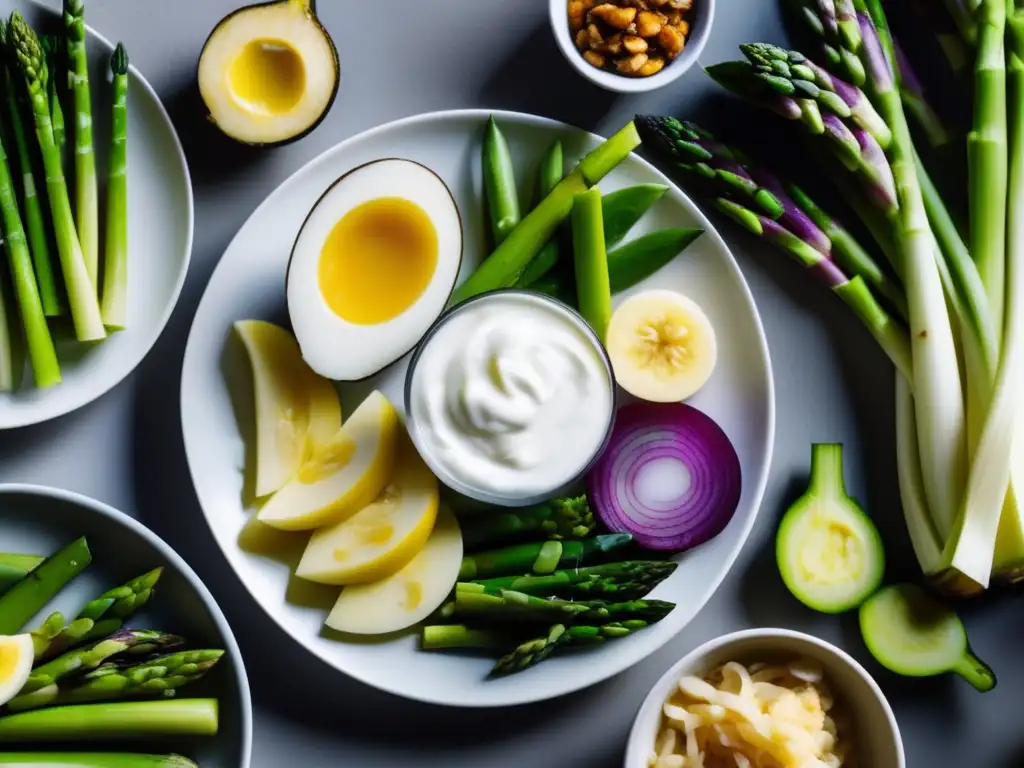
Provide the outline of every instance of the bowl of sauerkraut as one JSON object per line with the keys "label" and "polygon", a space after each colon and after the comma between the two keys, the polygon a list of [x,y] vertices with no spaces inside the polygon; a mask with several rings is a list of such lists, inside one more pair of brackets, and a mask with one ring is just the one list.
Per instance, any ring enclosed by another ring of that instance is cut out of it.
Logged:
{"label": "bowl of sauerkraut", "polygon": [[843,650],[810,635],[783,629],[757,629],[733,633],[711,640],[685,656],[657,682],[642,705],[633,726],[626,751],[625,768],[906,768],[903,746],[895,716],[880,689],[868,672]]}

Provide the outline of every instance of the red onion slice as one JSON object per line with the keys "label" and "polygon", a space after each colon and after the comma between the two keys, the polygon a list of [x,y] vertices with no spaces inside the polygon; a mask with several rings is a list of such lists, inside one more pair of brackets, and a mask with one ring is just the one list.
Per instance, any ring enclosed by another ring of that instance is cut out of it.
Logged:
{"label": "red onion slice", "polygon": [[638,544],[651,550],[682,551],[708,541],[723,530],[736,510],[741,492],[741,469],[737,454],[729,439],[715,421],[698,409],[682,403],[638,403],[619,409],[607,448],[587,476],[588,494],[591,506],[604,525],[613,532],[631,533]]}

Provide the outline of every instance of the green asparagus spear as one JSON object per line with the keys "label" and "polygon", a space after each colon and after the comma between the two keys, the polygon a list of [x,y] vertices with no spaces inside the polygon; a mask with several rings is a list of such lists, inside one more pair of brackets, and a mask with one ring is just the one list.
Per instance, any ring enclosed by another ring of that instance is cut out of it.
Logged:
{"label": "green asparagus spear", "polygon": [[554,540],[586,538],[591,533],[595,525],[591,509],[584,495],[557,499],[530,507],[497,511],[461,520],[463,542],[468,552],[486,545],[494,545],[531,536],[535,536]]}
{"label": "green asparagus spear", "polygon": [[16,634],[55,595],[84,569],[91,561],[91,555],[85,537],[72,542],[39,565],[0,598],[0,635]]}
{"label": "green asparagus spear", "polygon": [[[495,578],[471,582],[478,588],[482,587],[488,592],[495,592],[504,589],[540,596],[556,595],[567,598],[585,599],[603,596],[611,596],[623,600],[636,599],[646,594],[676,570],[677,564],[672,561],[626,561],[573,569],[559,570],[547,575],[537,575]],[[461,581],[457,588],[466,588]]]}
{"label": "green asparagus spear", "polygon": [[566,623],[585,623],[597,625],[639,618],[653,622],[661,620],[676,606],[672,603],[658,600],[636,600],[616,603],[601,601],[571,601],[556,599],[547,599],[509,590],[502,590],[495,594],[463,588],[456,590],[454,615],[461,617],[479,617],[508,622],[535,621]]}
{"label": "green asparagus spear", "polygon": [[183,645],[185,638],[151,630],[124,629],[105,639],[87,648],[72,650],[34,669],[21,692],[23,694],[35,691],[58,682],[67,676],[93,670],[109,660],[125,654],[137,657],[149,655]]}
{"label": "green asparagus spear", "polygon": [[197,764],[187,758],[175,754],[159,755],[124,753],[100,753],[96,752],[82,753],[35,752],[23,753],[0,753],[0,766],[10,766],[14,768],[29,768],[29,766],[41,766],[41,768],[198,768]]}
{"label": "green asparagus spear", "polygon": [[[49,317],[60,315],[63,310],[63,301],[56,279],[56,269],[53,261],[47,221],[43,211],[42,186],[37,184],[32,153],[30,147],[30,138],[33,128],[25,113],[25,106],[17,96],[18,92],[11,70],[12,61],[5,69],[4,77],[10,134],[18,160],[18,169],[21,180],[21,195],[25,226],[38,290],[44,314]],[[0,22],[0,44],[5,39],[4,22]]]}
{"label": "green asparagus spear", "polygon": [[52,706],[114,700],[131,697],[160,696],[174,695],[181,688],[202,678],[223,656],[224,650],[192,650],[165,655],[137,665],[125,668],[113,663],[104,664],[94,670],[83,675],[70,677],[63,682],[55,682],[28,693],[23,693],[11,700],[7,705],[11,713]]}
{"label": "green asparagus spear", "polygon": [[59,96],[58,75],[62,70],[60,64],[62,43],[59,37],[55,35],[45,35],[40,39],[44,50],[47,68],[49,73],[47,94],[51,117],[54,140],[58,152],[63,159],[66,140],[66,129],[62,105]]}
{"label": "green asparagus spear", "polygon": [[118,43],[110,62],[113,79],[112,135],[107,186],[106,236],[101,311],[104,323],[109,328],[120,330],[126,327],[127,319],[128,252],[127,209],[127,125],[128,57],[123,45]]}
{"label": "green asparagus spear", "polygon": [[101,340],[106,336],[101,317],[95,283],[85,259],[72,213],[61,157],[55,144],[47,91],[46,66],[37,36],[21,15],[15,11],[10,17],[9,30],[9,42],[17,57],[20,70],[28,89],[38,140],[42,154],[47,190],[63,276],[69,300],[76,336],[81,341]]}
{"label": "green asparagus spear", "polygon": [[501,676],[518,672],[540,663],[547,658],[558,648],[560,641],[566,631],[566,626],[562,624],[556,624],[550,627],[546,635],[522,643],[497,661],[491,671],[491,676]]}
{"label": "green asparagus spear", "polygon": [[24,578],[27,574],[44,561],[42,556],[5,553],[0,553],[0,594],[10,586]]}
{"label": "green asparagus spear", "polygon": [[64,0],[63,6],[67,53],[69,87],[72,93],[75,117],[74,122],[75,186],[76,199],[75,219],[84,259],[94,291],[98,285],[99,247],[98,198],[92,130],[91,102],[84,18],[84,0]]}
{"label": "green asparagus spear", "polygon": [[629,620],[600,626],[576,625],[572,626],[556,625],[550,628],[547,635],[521,644],[499,659],[491,672],[492,676],[501,676],[516,673],[538,664],[560,648],[575,645],[589,645],[602,643],[606,640],[622,638],[647,627],[648,623],[642,620]]}
{"label": "green asparagus spear", "polygon": [[[564,177],[564,165],[562,143],[556,139],[542,157],[538,173],[537,198],[536,204],[543,200]],[[553,269],[559,260],[560,252],[559,235],[556,233],[524,269],[516,282],[515,287],[524,288],[528,287]]]}
{"label": "green asparagus spear", "polygon": [[425,625],[421,631],[421,649],[426,650],[473,648],[500,650],[504,651],[519,644],[508,631],[475,628],[459,624]]}
{"label": "green asparagus spear", "polygon": [[[36,385],[40,387],[47,387],[59,383],[61,379],[60,370],[53,341],[48,328],[30,251],[18,206],[11,172],[3,143],[0,138],[0,225],[22,326],[28,343],[29,356]],[[0,38],[6,38],[6,28],[0,28]]]}
{"label": "green asparagus spear", "polygon": [[[0,271],[0,392],[12,392],[20,385],[22,365],[22,355],[18,343],[21,337],[20,330],[14,316],[13,301],[4,275]],[[4,582],[4,577],[0,575],[0,594],[11,582]]]}
{"label": "green asparagus spear", "polygon": [[[50,615],[43,627],[32,632],[36,642],[36,658],[52,657],[80,645],[104,638],[118,631],[123,625],[125,620],[148,602],[155,586],[162,573],[163,568],[156,568],[134,579],[99,596],[84,606],[73,621],[63,627],[63,617],[58,614]],[[46,630],[55,626],[55,617],[59,617],[61,624],[56,633]]]}
{"label": "green asparagus spear", "polygon": [[632,540],[631,534],[608,534],[583,540],[534,542],[514,545],[500,549],[464,556],[459,574],[460,580],[465,580],[531,572],[541,574],[550,573],[560,566],[579,565],[593,555],[609,552],[629,544]]}
{"label": "green asparagus spear", "polygon": [[72,741],[150,738],[201,735],[214,736],[218,730],[218,703],[216,699],[181,699],[76,705],[41,709],[0,717],[0,742],[32,742],[49,743],[61,741]]}

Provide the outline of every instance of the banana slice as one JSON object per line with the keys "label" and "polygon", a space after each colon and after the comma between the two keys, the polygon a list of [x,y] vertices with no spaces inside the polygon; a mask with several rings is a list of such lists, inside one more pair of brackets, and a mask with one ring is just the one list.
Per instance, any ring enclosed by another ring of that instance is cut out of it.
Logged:
{"label": "banana slice", "polygon": [[717,363],[717,343],[713,327],[705,314],[695,302],[685,296],[669,290],[649,290],[627,299],[614,312],[607,331],[606,346],[617,382],[625,390],[636,397],[653,402],[677,402],[689,398],[707,382]]}

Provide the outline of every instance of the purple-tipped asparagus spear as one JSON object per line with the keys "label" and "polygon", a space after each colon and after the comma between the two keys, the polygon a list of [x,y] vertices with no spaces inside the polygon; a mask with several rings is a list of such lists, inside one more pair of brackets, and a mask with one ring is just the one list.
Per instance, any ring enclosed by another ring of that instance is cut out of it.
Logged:
{"label": "purple-tipped asparagus spear", "polygon": [[[713,135],[694,124],[665,117],[639,116],[634,120],[645,146],[686,174],[697,191],[708,199],[717,209],[752,233],[788,253],[850,306],[902,372],[911,374],[909,344],[906,329],[877,302],[871,290],[886,296],[895,307],[905,313],[905,299],[899,285],[884,273],[850,233],[814,203],[795,185],[785,184],[768,170],[755,166],[740,152],[717,141]],[[736,176],[745,179],[743,184],[733,183]]]}

